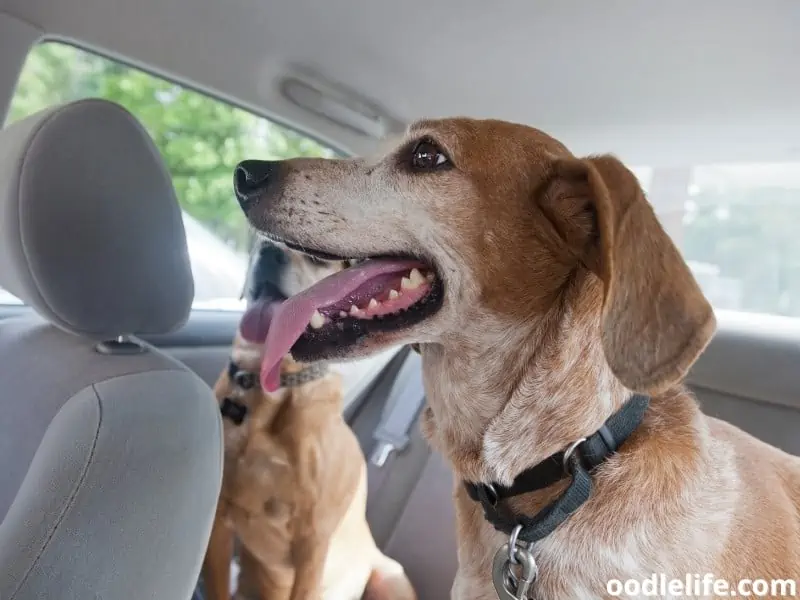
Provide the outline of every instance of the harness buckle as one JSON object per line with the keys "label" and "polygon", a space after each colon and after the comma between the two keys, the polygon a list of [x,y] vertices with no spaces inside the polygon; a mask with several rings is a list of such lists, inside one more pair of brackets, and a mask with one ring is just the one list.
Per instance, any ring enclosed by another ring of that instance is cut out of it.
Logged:
{"label": "harness buckle", "polygon": [[244,390],[250,390],[257,384],[256,374],[242,370],[240,370],[235,373],[233,377],[233,381],[236,385]]}

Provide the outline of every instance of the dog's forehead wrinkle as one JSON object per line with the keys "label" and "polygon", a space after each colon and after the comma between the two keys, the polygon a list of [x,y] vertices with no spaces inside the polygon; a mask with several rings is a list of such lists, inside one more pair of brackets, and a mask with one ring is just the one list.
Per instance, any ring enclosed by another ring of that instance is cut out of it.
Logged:
{"label": "dog's forehead wrinkle", "polygon": [[[501,155],[513,160],[547,163],[555,159],[573,156],[566,146],[545,132],[526,125],[490,119],[451,118],[438,120],[422,120],[413,125],[409,130],[409,134],[419,136],[428,134],[446,143],[458,153],[471,153],[477,156],[489,152],[489,156],[497,157]],[[481,164],[491,161],[481,160]]]}

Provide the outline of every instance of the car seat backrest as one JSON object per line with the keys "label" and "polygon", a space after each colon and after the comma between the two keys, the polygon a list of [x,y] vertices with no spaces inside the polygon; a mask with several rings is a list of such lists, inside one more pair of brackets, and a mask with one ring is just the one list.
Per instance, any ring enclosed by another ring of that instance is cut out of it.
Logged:
{"label": "car seat backrest", "polygon": [[111,600],[189,598],[207,545],[221,481],[222,443],[220,416],[211,389],[185,367],[139,339],[136,335],[165,333],[181,326],[188,317],[194,289],[181,216],[169,176],[148,134],[128,112],[111,102],[87,100],[49,109],[0,131],[0,285],[32,307],[31,315],[0,320],[0,526],[0,599],[11,600],[105,598]]}

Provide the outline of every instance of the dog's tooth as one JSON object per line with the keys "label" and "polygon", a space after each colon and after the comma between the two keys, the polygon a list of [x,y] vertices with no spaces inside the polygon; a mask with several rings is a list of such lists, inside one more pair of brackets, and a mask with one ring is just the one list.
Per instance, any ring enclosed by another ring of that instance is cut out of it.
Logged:
{"label": "dog's tooth", "polygon": [[413,268],[410,273],[410,279],[417,287],[426,281],[425,278],[417,268]]}
{"label": "dog's tooth", "polygon": [[397,299],[400,295],[398,291],[393,289],[389,291],[389,299]]}
{"label": "dog's tooth", "polygon": [[379,304],[377,300],[374,298],[370,299],[370,300],[368,304],[368,308],[373,309],[377,308]]}
{"label": "dog's tooth", "polygon": [[435,277],[435,275],[431,272],[429,272],[425,277],[426,280],[430,283],[431,283],[434,281]]}
{"label": "dog's tooth", "polygon": [[339,314],[340,317],[344,318],[348,316],[348,313],[345,311],[340,311]]}
{"label": "dog's tooth", "polygon": [[312,328],[317,329],[321,328],[325,324],[326,320],[325,316],[321,314],[318,310],[315,310],[310,320],[310,324]]}
{"label": "dog's tooth", "polygon": [[420,284],[413,282],[410,278],[403,277],[401,280],[401,290],[412,290],[417,288]]}
{"label": "dog's tooth", "polygon": [[351,316],[357,316],[360,312],[360,311],[356,305],[352,305],[350,309],[349,314]]}

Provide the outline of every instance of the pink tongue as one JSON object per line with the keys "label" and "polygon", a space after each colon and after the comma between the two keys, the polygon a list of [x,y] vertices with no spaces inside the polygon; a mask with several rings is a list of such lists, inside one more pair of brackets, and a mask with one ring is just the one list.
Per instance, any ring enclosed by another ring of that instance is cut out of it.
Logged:
{"label": "pink tongue", "polygon": [[[323,279],[313,286],[290,298],[272,310],[267,310],[270,314],[261,371],[261,381],[263,388],[269,391],[275,391],[279,386],[281,360],[305,331],[315,310],[336,304],[369,280],[382,274],[409,271],[415,267],[425,267],[416,261],[404,260],[369,260]],[[242,331],[243,336],[248,336]]]}
{"label": "pink tongue", "polygon": [[[243,338],[248,341],[259,344],[264,342],[267,336],[276,311],[281,304],[281,302],[268,299],[262,299],[253,303],[244,314],[240,322],[239,331]],[[274,369],[277,372],[269,374],[269,381],[275,380],[279,381],[280,375],[280,360]]]}
{"label": "pink tongue", "polygon": [[266,299],[261,299],[253,303],[244,314],[240,322],[239,330],[243,338],[248,341],[254,343],[262,343],[266,338],[273,318],[276,310],[282,302]]}

